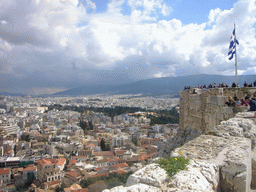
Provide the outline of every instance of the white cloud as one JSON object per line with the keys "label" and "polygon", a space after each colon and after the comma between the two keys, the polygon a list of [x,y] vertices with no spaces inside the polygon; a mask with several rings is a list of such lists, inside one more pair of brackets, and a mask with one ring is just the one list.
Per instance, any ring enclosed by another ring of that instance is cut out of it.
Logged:
{"label": "white cloud", "polygon": [[212,9],[209,14],[208,18],[209,18],[208,24],[210,24],[214,22],[221,12],[221,9],[219,8],[215,9]]}
{"label": "white cloud", "polygon": [[112,0],[110,1],[112,2],[108,3],[107,8],[108,8],[108,12],[114,14],[121,12],[122,8],[121,7],[125,2],[125,0]]}
{"label": "white cloud", "polygon": [[[162,1],[164,0],[128,0],[128,5],[131,7],[132,13],[131,12],[133,22],[136,23],[143,21],[156,21],[159,13],[160,13],[165,16],[167,16],[171,13],[172,9],[172,8],[166,5],[167,4]],[[161,12],[156,12],[159,11]]]}
{"label": "white cloud", "polygon": [[[29,81],[33,80],[32,87],[36,87],[36,82],[46,90],[49,85],[56,89],[81,85],[86,82],[104,82],[108,80],[113,82],[118,79],[122,82],[157,77],[175,76],[178,72],[181,74],[194,70],[201,73],[233,74],[234,61],[228,61],[227,56],[229,39],[233,29],[233,23],[236,22],[236,33],[240,44],[238,48],[238,62],[244,64],[239,66],[239,74],[250,74],[255,71],[256,61],[256,40],[255,36],[256,8],[253,0],[242,0],[234,4],[234,8],[227,10],[214,9],[209,12],[207,23],[199,24],[190,24],[184,25],[179,19],[159,20],[159,14],[166,16],[170,14],[172,10],[163,0],[136,0],[121,1],[113,0],[108,4],[106,12],[100,13],[95,12],[87,13],[88,9],[96,11],[96,5],[90,1],[66,0],[59,1],[31,0],[26,3],[16,0],[0,1],[0,81],[13,81],[19,79],[21,83],[29,85]],[[131,9],[131,15],[122,15],[122,6],[125,2]],[[207,24],[211,24],[211,28],[207,30]],[[2,88],[7,89],[7,85]]]}

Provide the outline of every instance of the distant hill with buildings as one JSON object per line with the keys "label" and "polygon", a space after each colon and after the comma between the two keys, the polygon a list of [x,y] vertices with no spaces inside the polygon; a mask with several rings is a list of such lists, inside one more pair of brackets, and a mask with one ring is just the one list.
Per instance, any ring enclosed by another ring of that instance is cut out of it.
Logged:
{"label": "distant hill with buildings", "polygon": [[[52,94],[52,96],[76,96],[80,95],[103,94],[138,94],[140,93],[146,95],[163,95],[170,94],[172,95],[179,94],[179,91],[184,89],[184,86],[188,86],[203,85],[208,85],[214,83],[218,84],[224,82],[230,86],[235,80],[234,76],[210,75],[202,74],[200,75],[181,76],[175,77],[171,77],[157,78],[137,81],[132,83],[119,85],[93,85],[83,86]],[[243,75],[238,77],[238,84],[242,87],[245,81],[248,83],[253,83],[256,79],[256,75]]]}

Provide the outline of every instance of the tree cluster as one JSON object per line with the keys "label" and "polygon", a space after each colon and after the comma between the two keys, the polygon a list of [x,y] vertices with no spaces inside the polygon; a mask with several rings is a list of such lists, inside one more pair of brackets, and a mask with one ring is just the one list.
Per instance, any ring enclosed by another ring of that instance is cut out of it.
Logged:
{"label": "tree cluster", "polygon": [[22,134],[21,136],[21,140],[28,142],[30,141],[29,136],[28,134]]}
{"label": "tree cluster", "polygon": [[[133,113],[139,111],[146,111],[148,110],[137,107],[119,107],[117,106],[113,108],[101,108],[89,107],[79,106],[81,107],[73,106],[64,106],[55,104],[55,105],[48,106],[49,110],[55,109],[62,110],[68,110],[77,111],[82,113],[86,111],[102,112],[103,114],[107,116],[112,117],[123,114],[129,113]],[[157,116],[150,115],[147,117],[151,119],[151,125],[158,124],[167,124],[171,123],[172,124],[178,124],[179,122],[179,114],[175,108],[170,109],[172,110],[155,110],[153,111],[159,115]],[[80,127],[85,130],[93,130],[93,127],[92,122],[89,122],[89,126],[86,122],[80,122]],[[138,117],[140,116],[135,116]]]}
{"label": "tree cluster", "polygon": [[108,143],[107,145],[104,139],[101,139],[100,146],[101,146],[101,150],[104,151],[110,151],[111,149],[110,150],[110,146]]}
{"label": "tree cluster", "polygon": [[84,121],[80,120],[79,125],[84,131],[91,130],[93,130],[93,125],[91,121],[88,122],[90,123],[88,123]]}
{"label": "tree cluster", "polygon": [[100,112],[104,113],[104,115],[111,117],[112,117],[123,114],[128,113],[133,113],[139,111],[145,111],[147,110],[137,107],[121,107],[117,106],[113,108],[101,108],[89,107],[79,106],[81,107],[73,106],[63,106],[59,104],[55,104],[55,105],[48,106],[48,110],[51,110],[55,109],[60,110],[68,110],[75,111],[83,113],[83,112],[88,111]]}
{"label": "tree cluster", "polygon": [[174,108],[171,110],[163,110],[158,113],[161,115],[157,116],[151,116],[153,115],[148,116],[150,119],[151,120],[150,125],[161,124],[178,124],[179,122],[179,115],[178,111]]}
{"label": "tree cluster", "polygon": [[11,191],[15,192],[13,191],[18,192],[23,192],[28,191],[28,189],[33,182],[34,182],[35,178],[34,174],[31,172],[32,173],[28,173],[28,177],[27,181],[26,179],[24,183],[16,184],[14,189]]}
{"label": "tree cluster", "polygon": [[[124,185],[127,181],[128,177],[132,174],[132,172],[128,172],[128,173],[119,174],[115,173],[110,173],[109,176],[104,176],[91,178],[85,179],[81,181],[80,182],[80,186],[83,188],[91,188],[95,189],[91,191],[97,191],[95,188],[95,187],[101,191],[107,188],[108,189],[110,189],[117,186]],[[102,189],[102,186],[101,188],[98,182],[100,181],[100,182],[103,187],[103,181],[106,188]]]}

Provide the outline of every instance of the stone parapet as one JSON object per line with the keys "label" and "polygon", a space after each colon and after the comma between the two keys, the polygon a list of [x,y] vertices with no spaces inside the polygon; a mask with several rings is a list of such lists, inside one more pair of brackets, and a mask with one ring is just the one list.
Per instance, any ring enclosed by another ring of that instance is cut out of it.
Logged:
{"label": "stone parapet", "polygon": [[240,99],[246,96],[253,96],[256,90],[256,88],[222,88],[202,89],[194,88],[196,89],[191,89],[180,91],[180,109],[179,116],[180,128],[185,130],[186,129],[196,129],[203,133],[209,130],[213,127],[220,124],[220,122],[228,119],[234,117],[236,113],[245,111],[249,108],[245,107],[229,107],[224,103],[227,101],[228,95],[232,97],[236,96]]}

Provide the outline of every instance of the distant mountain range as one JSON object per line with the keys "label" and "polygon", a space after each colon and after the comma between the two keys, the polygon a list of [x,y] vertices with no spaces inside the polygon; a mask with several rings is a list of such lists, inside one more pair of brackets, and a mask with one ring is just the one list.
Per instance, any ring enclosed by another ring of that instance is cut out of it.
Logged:
{"label": "distant mountain range", "polygon": [[[118,85],[87,85],[75,88],[69,89],[65,91],[59,92],[53,94],[41,95],[39,96],[78,96],[82,95],[103,94],[141,94],[149,96],[164,95],[178,95],[180,90],[183,90],[185,86],[206,85],[212,84],[214,83],[218,84],[223,82],[228,84],[229,87],[235,80],[234,76],[210,75],[202,74],[200,75],[181,76],[175,77],[170,77],[158,78],[143,80],[138,81],[130,83]],[[238,77],[238,84],[242,87],[245,81],[248,83],[253,83],[256,79],[256,75],[243,75]],[[21,96],[25,94],[18,93],[14,93],[0,92],[0,95]]]}
{"label": "distant mountain range", "polygon": [[[223,82],[228,84],[229,87],[235,81],[235,77],[233,76],[211,75],[207,75],[203,74],[201,75],[195,75],[185,76],[171,77],[157,78],[137,81],[132,83],[119,85],[93,85],[83,86],[52,94],[52,96],[77,96],[81,95],[102,94],[138,94],[140,93],[146,95],[153,95],[151,96],[160,95],[172,94],[171,95],[179,94],[179,91],[184,89],[184,86],[207,85],[215,83],[218,84]],[[238,77],[238,84],[242,87],[245,81],[248,83],[253,83],[256,79],[256,75],[243,75]]]}

